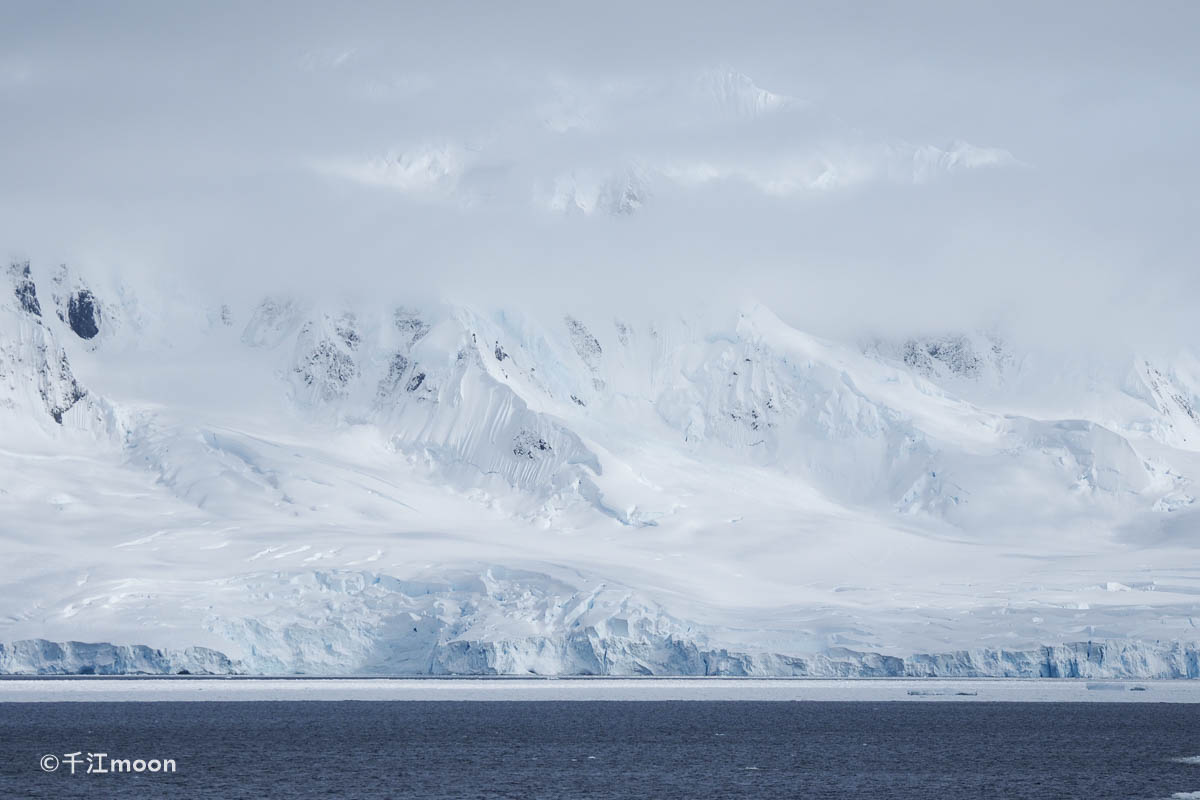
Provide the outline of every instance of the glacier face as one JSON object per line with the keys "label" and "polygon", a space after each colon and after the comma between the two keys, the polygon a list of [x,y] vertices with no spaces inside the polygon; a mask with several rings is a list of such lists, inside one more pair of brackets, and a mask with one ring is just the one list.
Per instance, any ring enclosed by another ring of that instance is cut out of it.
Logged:
{"label": "glacier face", "polygon": [[997,331],[926,333],[898,341],[833,342],[804,334],[759,305],[679,316],[537,308],[499,309],[389,297],[354,303],[285,295],[251,299],[136,285],[21,262],[8,267],[0,294],[0,523],[8,569],[0,595],[0,672],[492,673],[1197,677],[1196,489],[1200,463],[1200,362],[1192,351],[1070,366],[1012,348]]}

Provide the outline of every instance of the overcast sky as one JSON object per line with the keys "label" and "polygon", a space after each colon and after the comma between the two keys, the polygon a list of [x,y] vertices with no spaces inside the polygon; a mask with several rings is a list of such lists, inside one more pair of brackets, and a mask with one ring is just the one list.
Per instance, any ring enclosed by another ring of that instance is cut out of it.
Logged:
{"label": "overcast sky", "polygon": [[559,297],[565,302],[690,303],[698,299],[758,297],[799,327],[820,332],[931,330],[999,322],[1029,336],[1197,344],[1200,95],[1198,3],[523,3],[71,3],[1,0],[0,14],[0,242],[10,255],[137,275],[143,272],[312,291],[351,287],[505,300]]}

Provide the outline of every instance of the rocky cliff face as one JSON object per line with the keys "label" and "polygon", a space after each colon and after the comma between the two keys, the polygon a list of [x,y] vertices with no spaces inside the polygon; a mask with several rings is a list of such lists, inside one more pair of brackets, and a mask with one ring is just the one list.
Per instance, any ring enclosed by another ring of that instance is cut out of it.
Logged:
{"label": "rocky cliff face", "polygon": [[7,273],[10,289],[7,300],[0,299],[0,323],[3,327],[0,341],[0,403],[14,411],[33,415],[35,422],[43,412],[56,424],[63,425],[66,418],[70,424],[85,427],[102,421],[105,411],[89,400],[88,392],[74,376],[69,357],[58,341],[56,333],[47,324],[28,262],[17,262],[8,266]]}

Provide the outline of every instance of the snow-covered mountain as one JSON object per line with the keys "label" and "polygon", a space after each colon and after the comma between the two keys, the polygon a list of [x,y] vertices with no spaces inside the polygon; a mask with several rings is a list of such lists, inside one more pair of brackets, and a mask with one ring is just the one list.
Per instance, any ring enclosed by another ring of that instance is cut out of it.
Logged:
{"label": "snow-covered mountain", "polygon": [[658,316],[615,308],[489,308],[390,296],[353,304],[294,296],[228,297],[18,263],[7,267],[0,295],[0,523],[6,566],[0,612],[0,671],[189,672],[1199,676],[1196,483],[1200,470],[1200,362],[1194,352],[1071,361],[1013,347],[999,331],[924,332],[896,340],[826,341],[793,328],[761,304]]}

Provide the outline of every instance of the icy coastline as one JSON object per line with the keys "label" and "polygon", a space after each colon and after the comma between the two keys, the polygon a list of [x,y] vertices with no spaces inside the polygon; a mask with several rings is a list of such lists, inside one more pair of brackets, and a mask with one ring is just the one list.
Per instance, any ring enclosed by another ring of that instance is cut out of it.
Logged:
{"label": "icy coastline", "polygon": [[318,671],[306,671],[296,664],[293,669],[266,671],[252,659],[238,660],[210,648],[156,649],[142,645],[24,640],[0,645],[0,675],[241,675],[302,674],[478,676],[505,675],[592,676],[884,678],[1071,678],[1094,679],[1192,679],[1200,677],[1200,647],[1195,643],[1148,643],[1132,641],[1077,642],[1025,650],[977,649],[935,654],[920,653],[904,658],[838,648],[811,655],[756,654],[699,648],[695,643],[671,637],[657,641],[597,640],[581,635],[488,642],[453,641],[437,647],[428,671],[391,671],[386,663],[365,668],[349,665],[341,672],[331,664]]}

